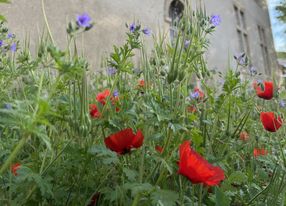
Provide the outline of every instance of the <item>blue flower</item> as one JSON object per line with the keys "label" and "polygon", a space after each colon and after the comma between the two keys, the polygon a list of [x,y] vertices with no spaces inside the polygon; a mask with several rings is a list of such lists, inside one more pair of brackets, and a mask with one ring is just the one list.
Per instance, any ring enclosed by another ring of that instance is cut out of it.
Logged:
{"label": "blue flower", "polygon": [[129,26],[130,33],[131,31],[132,33],[135,32],[136,28],[136,26],[134,22]]}
{"label": "blue flower", "polygon": [[279,106],[282,108],[284,108],[286,106],[286,102],[284,100],[280,100],[279,102]]}
{"label": "blue flower", "polygon": [[241,53],[239,54],[234,56],[234,58],[237,62],[238,64],[242,66],[246,66],[248,63],[248,59],[245,53]]}
{"label": "blue flower", "polygon": [[118,90],[114,90],[113,95],[114,97],[118,97],[119,95],[119,94]]}
{"label": "blue flower", "polygon": [[3,40],[0,40],[0,47],[4,46],[3,45]]}
{"label": "blue flower", "polygon": [[210,19],[210,23],[214,26],[215,26],[215,27],[220,25],[221,21],[221,19],[219,15],[212,15]]}
{"label": "blue flower", "polygon": [[10,47],[10,49],[12,52],[16,52],[17,48],[17,44],[16,43],[12,43]]}
{"label": "blue flower", "polygon": [[219,79],[218,82],[220,85],[224,85],[225,81],[224,79]]}
{"label": "blue flower", "polygon": [[117,69],[113,67],[109,67],[108,69],[107,67],[107,74],[111,76],[115,75],[117,71]]}
{"label": "blue flower", "polygon": [[83,13],[85,14],[79,15],[77,17],[77,22],[78,26],[85,28],[87,28],[91,27],[91,18],[87,13]]}
{"label": "blue flower", "polygon": [[251,66],[249,69],[249,71],[252,77],[253,76],[257,74],[257,69],[255,67]]}
{"label": "blue flower", "polygon": [[13,34],[12,33],[8,33],[7,37],[8,39],[13,38]]}
{"label": "blue flower", "polygon": [[152,32],[149,28],[145,27],[142,31],[145,35],[149,36],[153,33]]}
{"label": "blue flower", "polygon": [[12,105],[8,103],[5,103],[4,106],[5,109],[10,110],[12,109]]}
{"label": "blue flower", "polygon": [[190,97],[192,99],[198,99],[200,95],[198,91],[194,91],[196,92],[190,92],[189,98]]}
{"label": "blue flower", "polygon": [[191,40],[185,40],[184,44],[184,48],[187,49],[191,43]]}

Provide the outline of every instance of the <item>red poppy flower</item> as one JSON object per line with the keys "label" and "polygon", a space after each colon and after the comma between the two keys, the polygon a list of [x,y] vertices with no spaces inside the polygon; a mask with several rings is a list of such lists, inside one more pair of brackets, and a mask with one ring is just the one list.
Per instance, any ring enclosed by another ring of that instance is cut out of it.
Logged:
{"label": "red poppy flower", "polygon": [[267,155],[268,151],[267,150],[263,148],[259,149],[260,148],[254,148],[253,153],[254,157],[257,158],[259,156],[263,156]]}
{"label": "red poppy flower", "polygon": [[138,130],[136,134],[134,134],[131,128],[127,128],[109,136],[104,140],[106,147],[113,151],[117,152],[119,154],[123,154],[127,153],[133,148],[137,148],[141,147],[143,143],[144,137],[141,131],[142,130]]}
{"label": "red poppy flower", "polygon": [[96,105],[95,104],[91,104],[89,105],[90,111],[90,116],[93,118],[99,118],[100,117],[100,113]]}
{"label": "red poppy flower", "polygon": [[162,154],[164,150],[161,146],[157,145],[156,147],[155,145],[155,150],[160,153]]}
{"label": "red poppy flower", "polygon": [[188,112],[195,113],[197,111],[196,107],[192,105],[193,106],[188,106],[187,109]]}
{"label": "red poppy flower", "polygon": [[190,143],[189,141],[185,141],[184,143],[180,145],[179,152],[180,152],[179,169],[178,173],[186,177],[194,184],[202,183],[205,185],[210,186],[214,186],[219,184],[225,178],[224,173],[224,172],[220,167],[214,166],[209,163],[201,156],[197,153],[190,147]]}
{"label": "red poppy flower", "polygon": [[269,81],[263,81],[262,85],[260,85],[256,82],[253,83],[254,88],[256,91],[257,96],[263,99],[268,100],[272,99],[273,97],[273,82]]}
{"label": "red poppy flower", "polygon": [[249,135],[246,131],[242,131],[240,134],[240,140],[245,141],[247,141],[249,139]]}
{"label": "red poppy flower", "polygon": [[97,94],[99,95],[96,96],[96,100],[102,104],[103,105],[107,104],[106,103],[106,98],[110,96],[110,90],[108,89],[107,89],[102,92]]}
{"label": "red poppy flower", "polygon": [[282,120],[280,116],[279,115],[276,119],[274,112],[261,112],[260,114],[260,118],[263,125],[266,130],[272,132],[276,132],[282,125]]}
{"label": "red poppy flower", "polygon": [[199,96],[199,98],[201,101],[204,97],[204,93],[197,87],[195,89],[194,87],[194,92],[198,92]]}
{"label": "red poppy flower", "polygon": [[145,86],[145,82],[142,78],[142,80],[139,80],[138,86],[143,87]]}
{"label": "red poppy flower", "polygon": [[12,165],[11,167],[11,171],[15,177],[16,176],[19,174],[17,174],[17,170],[20,169],[21,165],[20,163],[16,163]]}

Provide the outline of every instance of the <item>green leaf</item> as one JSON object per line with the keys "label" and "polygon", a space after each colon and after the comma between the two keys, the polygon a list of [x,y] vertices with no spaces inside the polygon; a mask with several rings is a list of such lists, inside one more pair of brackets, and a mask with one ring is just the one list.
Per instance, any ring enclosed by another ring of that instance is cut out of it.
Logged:
{"label": "green leaf", "polygon": [[10,3],[10,1],[8,0],[0,0],[0,3]]}
{"label": "green leaf", "polygon": [[91,147],[88,152],[93,155],[96,155],[98,157],[104,159],[102,160],[103,164],[107,165],[114,164],[118,163],[119,161],[118,157],[116,153],[109,150],[103,146],[101,145],[95,145]]}
{"label": "green leaf", "polygon": [[175,206],[178,199],[179,199],[179,195],[173,191],[167,190],[155,190],[151,195],[151,197],[153,205],[171,206]]}
{"label": "green leaf", "polygon": [[193,129],[191,132],[192,141],[195,145],[199,146],[203,143],[203,139],[202,135],[201,135],[199,130],[197,129]]}
{"label": "green leaf", "polygon": [[124,188],[128,190],[131,190],[132,196],[134,196],[138,193],[147,192],[152,190],[153,188],[153,186],[151,184],[147,183],[126,183],[125,185],[124,183]]}
{"label": "green leaf", "polygon": [[230,204],[230,200],[224,193],[220,188],[216,188],[216,206],[229,206]]}
{"label": "green leaf", "polygon": [[0,15],[0,21],[6,22],[7,21],[5,17],[2,15]]}
{"label": "green leaf", "polygon": [[245,182],[247,182],[247,177],[243,172],[239,171],[236,171],[234,172],[229,176],[228,181],[229,182],[232,184],[233,183],[237,184],[241,184]]}
{"label": "green leaf", "polygon": [[138,173],[136,171],[125,168],[124,167],[123,171],[125,175],[128,179],[129,181],[134,182],[135,181],[137,176],[138,176]]}

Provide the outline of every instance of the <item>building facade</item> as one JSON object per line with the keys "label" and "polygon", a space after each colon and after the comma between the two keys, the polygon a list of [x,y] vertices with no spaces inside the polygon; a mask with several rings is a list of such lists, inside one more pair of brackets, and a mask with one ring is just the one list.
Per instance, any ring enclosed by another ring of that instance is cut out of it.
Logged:
{"label": "building facade", "polygon": [[[71,0],[44,0],[46,13],[51,29],[51,31],[58,46],[63,47],[67,43],[66,32],[66,26],[68,22],[76,17],[76,15],[86,12],[93,18],[95,24],[93,29],[85,33],[81,40],[83,49],[85,54],[91,62],[94,69],[101,69],[100,64],[101,58],[108,55],[114,44],[122,44],[124,40],[126,31],[125,24],[138,21],[152,29],[153,33],[157,34],[162,31],[172,33],[170,28],[174,12],[181,12],[184,8],[185,2],[178,0]],[[246,52],[250,57],[251,63],[258,71],[268,75],[275,73],[278,69],[276,54],[274,48],[272,33],[266,0],[187,0],[194,7],[200,3],[204,4],[208,13],[213,14],[220,15],[222,20],[221,25],[217,27],[216,32],[210,37],[211,45],[209,50],[206,55],[209,67],[224,71],[233,55],[242,52]],[[22,40],[27,36],[31,38],[31,47],[36,47],[38,39],[45,27],[44,24],[41,1],[37,0],[12,0],[10,4],[0,4],[0,13],[7,17],[9,29],[14,33]],[[152,46],[152,38],[146,38],[146,44]]]}

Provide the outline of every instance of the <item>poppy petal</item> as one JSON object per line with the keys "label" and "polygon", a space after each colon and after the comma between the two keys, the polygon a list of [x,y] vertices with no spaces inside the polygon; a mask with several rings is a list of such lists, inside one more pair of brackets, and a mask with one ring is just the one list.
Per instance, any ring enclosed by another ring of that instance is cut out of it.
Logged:
{"label": "poppy petal", "polygon": [[214,166],[208,163],[208,161],[206,160],[201,156],[193,150],[191,149],[189,141],[185,141],[180,147],[179,149],[180,155],[179,168],[178,173],[185,176],[186,177],[194,184],[202,183],[206,185],[211,186],[217,185],[225,178],[224,173],[224,172],[220,167]]}

